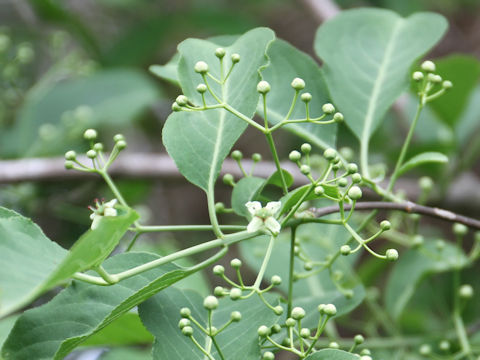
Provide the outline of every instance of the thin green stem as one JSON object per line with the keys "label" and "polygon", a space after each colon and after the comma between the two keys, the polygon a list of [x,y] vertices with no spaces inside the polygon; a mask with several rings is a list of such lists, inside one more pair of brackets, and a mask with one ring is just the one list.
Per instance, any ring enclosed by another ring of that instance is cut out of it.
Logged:
{"label": "thin green stem", "polygon": [[[213,225],[160,225],[158,226],[140,226],[131,230],[139,233],[160,232],[166,232],[189,231],[213,231]],[[241,231],[246,229],[246,227],[242,225],[219,225],[219,229],[226,231]]]}
{"label": "thin green stem", "polygon": [[275,164],[280,176],[282,185],[283,193],[286,194],[288,193],[288,187],[283,173],[278,155],[276,149],[272,135],[269,131],[268,133],[265,133],[266,138],[272,154],[274,161]]}
{"label": "thin green stem", "polygon": [[271,236],[269,242],[265,255],[263,262],[259,271],[257,277],[253,286],[253,288],[259,290],[265,272],[269,263],[273,248],[275,239],[275,236]]}
{"label": "thin green stem", "polygon": [[289,317],[291,313],[293,305],[293,293],[294,273],[295,247],[296,229],[298,228],[294,225],[291,229],[290,249],[289,264],[288,289],[287,310],[287,317]]}

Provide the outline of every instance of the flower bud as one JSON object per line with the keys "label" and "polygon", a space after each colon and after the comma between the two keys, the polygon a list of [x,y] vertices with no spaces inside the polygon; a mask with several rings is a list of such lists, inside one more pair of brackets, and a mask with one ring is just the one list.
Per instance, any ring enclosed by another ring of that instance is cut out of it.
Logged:
{"label": "flower bud", "polygon": [[263,360],[273,360],[275,359],[275,355],[271,352],[269,351],[267,351],[263,354],[262,359]]}
{"label": "flower bud", "polygon": [[306,103],[310,102],[312,99],[312,95],[310,93],[306,92],[301,95],[301,100]]}
{"label": "flower bud", "polygon": [[185,307],[180,309],[180,314],[183,318],[187,318],[191,316],[191,310],[189,308]]}
{"label": "flower bud", "polygon": [[217,297],[223,297],[224,295],[224,291],[225,291],[223,287],[221,286],[216,286],[214,289],[214,295]]}
{"label": "flower bud", "polygon": [[358,172],[358,166],[354,163],[349,163],[347,166],[347,171],[349,174],[353,174]]}
{"label": "flower bud", "polygon": [[399,255],[397,250],[395,249],[388,249],[386,252],[386,256],[387,260],[392,261],[396,261],[398,259]]}
{"label": "flower bud", "polygon": [[197,85],[196,90],[198,93],[202,94],[206,92],[207,90],[207,86],[205,84],[201,83],[202,84]]}
{"label": "flower bud", "polygon": [[224,203],[220,202],[216,202],[218,203],[215,203],[215,211],[216,213],[220,213],[224,211],[225,211],[225,207]]}
{"label": "flower bud", "polygon": [[258,328],[257,332],[260,337],[265,337],[269,335],[270,334],[270,330],[267,326],[263,325]]}
{"label": "flower bud", "polygon": [[417,248],[418,248],[423,245],[424,241],[424,237],[422,235],[418,235],[418,234],[414,236],[412,242],[412,247]]}
{"label": "flower bud", "polygon": [[371,356],[369,355],[364,355],[360,357],[360,360],[373,360]]}
{"label": "flower bud", "polygon": [[424,78],[424,74],[422,72],[418,71],[417,71],[413,73],[412,78],[413,80],[418,82],[419,81],[423,80]]}
{"label": "flower bud", "polygon": [[330,161],[334,160],[337,155],[337,152],[333,148],[329,148],[325,150],[323,155],[324,155],[325,158]]}
{"label": "flower bud", "polygon": [[213,269],[213,274],[218,275],[216,276],[220,276],[223,275],[225,270],[223,266],[221,265],[215,265]]}
{"label": "flower bud", "polygon": [[30,63],[33,59],[35,55],[35,53],[31,45],[26,43],[22,44],[20,44],[17,49],[17,55],[18,61],[22,64],[26,64]]}
{"label": "flower bud", "polygon": [[352,180],[352,182],[357,184],[361,182],[362,181],[362,177],[361,174],[357,173],[354,173],[351,178]]}
{"label": "flower bud", "polygon": [[465,284],[461,286],[460,287],[458,291],[459,291],[459,296],[463,299],[470,299],[473,297],[474,293],[473,287],[472,286],[468,284]]}
{"label": "flower bud", "polygon": [[325,190],[322,185],[321,187],[320,185],[318,186],[316,186],[314,190],[315,195],[320,196],[322,196],[325,192]]}
{"label": "flower bud", "polygon": [[238,311],[233,311],[230,315],[231,320],[234,322],[239,322],[242,318],[242,316],[240,312]]}
{"label": "flower bud", "polygon": [[223,183],[227,185],[231,185],[233,186],[234,184],[234,180],[233,175],[232,175],[228,173],[223,176]]}
{"label": "flower bud", "polygon": [[95,140],[97,137],[97,131],[93,129],[87,129],[84,133],[83,137],[87,140]]}
{"label": "flower bud", "polygon": [[286,319],[285,325],[288,327],[294,327],[296,325],[296,321],[292,318],[290,317]]}
{"label": "flower bud", "polygon": [[359,187],[355,185],[350,188],[348,192],[348,197],[353,200],[355,201],[359,200],[362,196],[362,191]]}
{"label": "flower bud", "polygon": [[261,93],[262,94],[267,94],[271,89],[270,85],[267,81],[261,80],[257,85],[257,92]]}
{"label": "flower bud", "polygon": [[283,307],[281,305],[277,305],[276,307],[275,305],[273,312],[274,310],[274,313],[278,316],[282,315],[284,311]]}
{"label": "flower bud", "polygon": [[322,106],[322,111],[326,114],[333,114],[335,112],[335,108],[332,104],[328,103],[327,103]]}
{"label": "flower bud", "polygon": [[339,349],[340,347],[338,343],[336,342],[330,342],[328,346],[329,348],[334,349]]}
{"label": "flower bud", "polygon": [[439,344],[439,349],[446,352],[447,351],[449,351],[451,346],[449,341],[447,340],[442,340]]}
{"label": "flower bud", "polygon": [[76,158],[76,152],[72,150],[65,152],[65,159],[68,160],[75,160]]}
{"label": "flower bud", "polygon": [[182,111],[182,107],[176,102],[174,102],[171,107],[172,111],[177,112]]}
{"label": "flower bud", "polygon": [[226,52],[224,48],[217,48],[215,51],[215,56],[220,59],[221,59],[225,56]]}
{"label": "flower bud", "polygon": [[271,333],[274,334],[280,333],[282,331],[282,327],[278,324],[274,324],[270,329]]}
{"label": "flower bud", "polygon": [[230,298],[233,300],[239,300],[242,295],[242,291],[238,288],[232,288],[230,291]]}
{"label": "flower bud", "polygon": [[243,155],[241,151],[237,150],[236,150],[231,153],[232,160],[233,159],[237,161],[240,161],[243,157]]}
{"label": "flower bud", "polygon": [[298,91],[304,89],[305,87],[305,81],[302,79],[297,77],[296,79],[295,77],[291,83],[291,86],[296,90]]}
{"label": "flower bud", "polygon": [[0,34],[0,53],[5,51],[10,45],[11,41],[9,36],[5,34]]}
{"label": "flower bud", "polygon": [[452,88],[453,86],[452,82],[447,80],[445,81],[443,81],[442,86],[443,88],[447,90]]}
{"label": "flower bud", "polygon": [[218,300],[215,296],[209,295],[211,296],[207,296],[204,300],[203,305],[207,310],[213,310],[218,308]]}
{"label": "flower bud", "polygon": [[338,180],[338,185],[341,187],[346,187],[348,184],[348,180],[346,178],[342,178]]}
{"label": "flower bud", "polygon": [[424,71],[429,72],[433,72],[437,69],[436,68],[435,64],[431,61],[427,60],[428,61],[424,61],[421,65],[421,69]]}
{"label": "flower bud", "polygon": [[420,346],[419,353],[424,356],[427,356],[431,354],[432,350],[429,344],[424,344]]}
{"label": "flower bud", "polygon": [[230,265],[232,268],[239,269],[242,265],[242,263],[240,259],[236,258],[231,260]]}
{"label": "flower bud", "polygon": [[363,343],[365,341],[364,337],[360,334],[357,334],[354,338],[354,340],[355,344],[359,345]]}
{"label": "flower bud", "polygon": [[344,115],[342,113],[338,112],[334,114],[333,119],[335,122],[340,123],[338,122],[343,122],[344,120]]}
{"label": "flower bud", "polygon": [[186,106],[188,103],[188,98],[184,95],[179,95],[176,99],[176,103],[181,106]]}
{"label": "flower bud", "polygon": [[186,318],[183,318],[179,321],[178,326],[181,330],[182,329],[187,326],[190,326],[191,325],[191,321],[190,320]]}
{"label": "flower bud", "polygon": [[127,147],[127,143],[123,140],[121,140],[116,143],[116,148],[117,146],[118,150],[123,150]]}
{"label": "flower bud", "polygon": [[310,174],[311,170],[310,166],[304,164],[300,166],[300,172],[305,175],[306,175]]}
{"label": "flower bud", "polygon": [[252,156],[253,163],[254,162],[256,163],[261,161],[262,159],[262,158],[261,154],[257,153],[254,153]]}
{"label": "flower bud", "polygon": [[271,278],[271,284],[275,286],[276,286],[280,285],[282,281],[281,277],[277,275],[273,275]]}
{"label": "flower bud", "polygon": [[201,74],[205,74],[208,72],[209,68],[207,63],[203,61],[199,61],[195,64],[194,69],[194,71]]}
{"label": "flower bud", "polygon": [[463,237],[464,236],[468,233],[468,227],[463,224],[459,223],[455,223],[453,226],[453,233],[457,236]]}
{"label": "flower bud", "polygon": [[104,148],[102,143],[95,143],[93,147],[94,150],[98,152],[104,151],[103,150]]}
{"label": "flower bud", "polygon": [[371,353],[369,349],[362,349],[362,352],[361,350],[360,355],[369,355],[370,357]]}
{"label": "flower bud", "polygon": [[306,328],[302,328],[300,331],[300,336],[305,339],[309,338],[311,335],[310,329]]}
{"label": "flower bud", "polygon": [[340,253],[345,256],[349,255],[351,252],[351,247],[348,245],[342,245],[340,249]]}
{"label": "flower bud", "polygon": [[183,335],[188,336],[192,336],[193,334],[193,328],[190,326],[186,326],[181,329]]}
{"label": "flower bud", "polygon": [[387,220],[383,220],[380,224],[380,226],[383,231],[387,231],[390,230],[391,226],[391,223]]}
{"label": "flower bud", "polygon": [[420,188],[424,191],[430,191],[433,187],[433,181],[430,177],[426,176],[424,176],[419,179],[419,184]]}
{"label": "flower bud", "polygon": [[86,154],[88,158],[93,159],[97,157],[97,152],[94,150],[88,150]]}
{"label": "flower bud", "polygon": [[310,153],[312,149],[311,145],[307,143],[305,143],[301,145],[301,151],[306,154]]}
{"label": "flower bud", "polygon": [[65,169],[69,170],[74,168],[74,162],[69,160],[66,160],[64,164]]}
{"label": "flower bud", "polygon": [[296,320],[300,320],[304,318],[306,314],[304,309],[300,307],[294,307],[291,312],[291,317]]}
{"label": "flower bud", "polygon": [[323,308],[323,312],[328,316],[332,316],[336,315],[337,311],[336,306],[333,304],[326,304]]}
{"label": "flower bud", "polygon": [[439,83],[443,81],[442,80],[441,76],[434,74],[431,73],[427,75],[427,79],[431,82],[435,83]]}
{"label": "flower bud", "polygon": [[235,53],[231,55],[231,59],[232,63],[236,64],[237,63],[240,61],[240,55],[236,53]]}
{"label": "flower bud", "polygon": [[306,271],[309,271],[313,269],[314,265],[311,261],[307,261],[309,262],[305,262],[303,266]]}
{"label": "flower bud", "polygon": [[301,158],[301,153],[295,150],[290,152],[289,157],[290,161],[295,162],[299,161]]}

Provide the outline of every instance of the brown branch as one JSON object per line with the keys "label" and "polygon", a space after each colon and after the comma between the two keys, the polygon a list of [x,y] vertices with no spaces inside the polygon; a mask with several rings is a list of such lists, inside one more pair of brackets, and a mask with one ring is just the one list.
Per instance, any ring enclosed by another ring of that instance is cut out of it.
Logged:
{"label": "brown branch", "polygon": [[[434,207],[423,206],[409,201],[406,202],[396,203],[375,201],[373,202],[358,202],[355,206],[355,210],[396,210],[414,214],[420,214],[429,216],[452,222],[460,223],[475,229],[480,230],[480,221],[472,218],[457,214],[447,210]],[[320,217],[339,212],[339,206],[329,206],[322,208],[315,208],[313,211],[316,217]],[[351,204],[345,204],[344,208],[346,212],[351,209]]]}

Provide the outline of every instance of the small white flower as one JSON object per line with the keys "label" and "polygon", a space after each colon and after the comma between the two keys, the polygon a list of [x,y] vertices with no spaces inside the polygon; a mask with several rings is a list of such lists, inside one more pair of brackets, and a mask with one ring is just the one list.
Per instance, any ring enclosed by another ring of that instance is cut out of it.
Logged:
{"label": "small white flower", "polygon": [[108,202],[100,202],[97,200],[95,200],[96,209],[90,206],[89,209],[93,212],[90,216],[91,221],[92,219],[91,229],[94,230],[98,227],[100,221],[104,216],[108,216],[112,217],[117,216],[118,212],[114,207],[117,203],[117,199],[114,199]]}
{"label": "small white flower", "polygon": [[270,231],[272,234],[276,235],[280,232],[281,228],[280,223],[274,218],[277,214],[281,207],[281,202],[268,202],[265,207],[262,207],[261,203],[257,201],[251,201],[246,203],[246,207],[252,216],[251,220],[247,227],[247,232],[255,232],[259,230],[263,227]]}

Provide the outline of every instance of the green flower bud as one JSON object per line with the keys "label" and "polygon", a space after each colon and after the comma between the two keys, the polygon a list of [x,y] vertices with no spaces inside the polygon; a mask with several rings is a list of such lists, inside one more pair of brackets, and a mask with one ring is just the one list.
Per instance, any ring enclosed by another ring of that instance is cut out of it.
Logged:
{"label": "green flower bud", "polygon": [[304,89],[305,87],[305,81],[302,79],[297,77],[296,79],[295,77],[291,83],[291,86],[296,90],[298,91]]}
{"label": "green flower bud", "polygon": [[186,318],[183,318],[179,321],[178,326],[181,330],[182,329],[187,326],[190,326],[191,325],[191,321],[190,320]]}
{"label": "green flower bud", "polygon": [[337,151],[332,148],[329,148],[325,150],[323,155],[326,159],[330,161],[334,160],[337,155]]}
{"label": "green flower bud", "polygon": [[302,328],[300,331],[300,336],[305,339],[309,338],[311,335],[311,333],[309,329],[307,328]]}
{"label": "green flower bud", "polygon": [[116,143],[116,148],[117,146],[118,150],[123,150],[127,147],[127,143],[123,140],[121,140]]}
{"label": "green flower bud", "polygon": [[206,85],[202,83],[198,85],[197,84],[196,91],[201,94],[202,94],[206,92],[208,90]]}
{"label": "green flower bud", "polygon": [[306,154],[310,153],[312,149],[311,145],[309,143],[305,143],[301,145],[301,151]]}
{"label": "green flower bud", "polygon": [[346,299],[350,299],[353,298],[354,292],[352,289],[347,289],[343,291],[343,293]]}
{"label": "green flower bud", "polygon": [[442,340],[439,344],[439,346],[440,350],[445,351],[443,352],[449,351],[451,346],[449,341],[447,340]]}
{"label": "green flower bud", "polygon": [[442,81],[442,79],[440,75],[433,74],[429,74],[428,73],[427,78],[430,82],[437,83],[441,83]]}
{"label": "green flower bud", "polygon": [[240,312],[238,311],[233,311],[230,316],[231,320],[234,322],[239,322],[242,318],[242,316]]}
{"label": "green flower bud", "polygon": [[185,307],[180,309],[180,314],[183,318],[187,318],[191,316],[191,310],[189,308]]}
{"label": "green flower bud", "polygon": [[344,115],[342,113],[338,112],[334,114],[333,119],[335,122],[339,123],[344,121]]}
{"label": "green flower bud", "polygon": [[202,61],[198,61],[195,65],[194,67],[194,71],[201,74],[205,74],[208,72],[209,68],[208,64],[206,62]]}
{"label": "green flower bud", "polygon": [[182,111],[182,107],[176,102],[174,102],[171,107],[172,111],[177,112]]}
{"label": "green flower bud", "polygon": [[334,349],[339,349],[340,347],[338,343],[336,342],[330,342],[328,346],[329,348]]}
{"label": "green flower bud", "polygon": [[215,211],[216,213],[220,213],[224,211],[225,210],[225,206],[224,203],[220,202],[216,202],[218,203],[215,203]]}
{"label": "green flower bud", "polygon": [[275,286],[276,286],[280,285],[282,281],[281,277],[277,275],[273,275],[271,278],[271,284]]}
{"label": "green flower bud", "polygon": [[349,198],[355,201],[359,200],[362,196],[362,191],[359,186],[354,185],[356,186],[352,186],[347,193]]}
{"label": "green flower bud", "polygon": [[474,293],[473,287],[472,286],[468,284],[463,284],[465,285],[460,286],[458,292],[459,290],[459,296],[463,299],[470,299],[473,297]]}
{"label": "green flower bud", "polygon": [[215,296],[209,295],[211,296],[207,296],[204,300],[203,305],[207,310],[213,310],[218,308],[219,302],[218,304],[218,300]]}
{"label": "green flower bud", "polygon": [[352,182],[357,184],[361,182],[362,181],[362,177],[361,174],[357,173],[354,173],[351,178],[352,180]]}
{"label": "green flower bud", "polygon": [[212,335],[216,335],[218,330],[216,327],[212,326],[211,327],[207,327],[206,329],[208,333]]}
{"label": "green flower bud", "polygon": [[181,106],[186,106],[188,103],[188,98],[184,95],[179,95],[176,99],[176,103]]}
{"label": "green flower bud", "polygon": [[336,315],[337,311],[336,306],[333,304],[326,304],[323,309],[323,312],[328,316],[332,316]]}
{"label": "green flower bud", "polygon": [[423,71],[430,72],[430,73],[435,71],[436,69],[436,68],[435,64],[431,61],[427,60],[428,61],[424,61],[421,65],[421,68]]}
{"label": "green flower bud", "polygon": [[424,176],[419,179],[419,184],[420,188],[424,191],[430,191],[433,187],[433,181],[430,177],[426,176]]}
{"label": "green flower bud", "polygon": [[262,359],[263,360],[273,360],[275,359],[275,355],[271,352],[269,351],[267,351],[263,354]]}
{"label": "green flower bud", "polygon": [[237,161],[240,161],[243,157],[243,155],[241,151],[237,150],[236,150],[231,153],[232,160],[233,159]]}
{"label": "green flower bud", "polygon": [[215,51],[215,56],[220,59],[224,57],[226,53],[225,49],[223,48],[217,48]]}
{"label": "green flower bud", "polygon": [[423,245],[424,243],[424,237],[420,235],[415,235],[413,238],[412,242],[412,246],[415,248],[417,248]]}
{"label": "green flower bud", "polygon": [[314,266],[314,264],[313,263],[309,261],[310,262],[305,262],[303,267],[304,267],[305,270],[308,271],[312,270]]}
{"label": "green flower bud", "polygon": [[184,335],[189,337],[193,335],[193,328],[190,326],[185,326],[185,327],[181,329],[183,335]]}
{"label": "green flower bud", "polygon": [[216,276],[220,276],[223,275],[225,270],[223,266],[221,265],[215,265],[213,269],[213,274],[218,275]]}
{"label": "green flower bud", "polygon": [[270,334],[270,330],[267,326],[263,325],[258,328],[257,332],[260,337],[265,337],[269,335]]}
{"label": "green flower bud", "polygon": [[357,334],[354,338],[354,340],[355,344],[359,345],[363,343],[365,341],[364,337],[360,334]]}
{"label": "green flower bud", "polygon": [[371,353],[369,349],[362,349],[362,352],[361,350],[360,355],[369,355],[370,357]]}
{"label": "green flower bud", "polygon": [[290,317],[286,319],[285,325],[288,327],[294,327],[296,325],[296,321],[292,318]]}
{"label": "green flower bud", "polygon": [[102,143],[95,143],[93,147],[94,150],[98,152],[104,151],[103,150],[104,148]]}
{"label": "green flower bud", "polygon": [[274,313],[278,316],[282,315],[284,311],[283,307],[281,305],[277,305],[276,307],[275,305],[273,312],[274,310]]}
{"label": "green flower bud", "polygon": [[236,258],[231,260],[230,264],[232,268],[239,269],[242,265],[242,261],[240,259]]}
{"label": "green flower bud", "polygon": [[281,332],[282,331],[282,327],[278,324],[274,324],[271,328],[270,330],[272,334],[276,334]]}
{"label": "green flower bud", "polygon": [[240,55],[236,53],[235,53],[231,55],[231,59],[232,63],[236,64],[237,63],[240,61]]}
{"label": "green flower bud", "polygon": [[318,185],[320,186],[316,186],[314,190],[315,195],[320,196],[321,196],[325,193],[325,189],[322,186]]}
{"label": "green flower bud", "polygon": [[351,252],[351,247],[348,245],[342,245],[340,249],[340,253],[345,256],[349,255]]}
{"label": "green flower bud", "polygon": [[301,95],[301,100],[306,103],[310,102],[312,99],[312,95],[310,93],[306,92]]}
{"label": "green flower bud", "polygon": [[217,297],[223,297],[224,295],[224,291],[225,291],[223,287],[221,286],[216,286],[214,289],[214,295]]}
{"label": "green flower bud", "polygon": [[296,162],[300,160],[302,156],[301,153],[295,150],[290,152],[289,157],[290,161],[295,162]]}
{"label": "green flower bud", "polygon": [[84,139],[89,140],[95,140],[97,137],[97,131],[93,129],[87,129],[84,133],[83,135]]}
{"label": "green flower bud", "polygon": [[31,62],[34,59],[35,53],[31,45],[26,43],[22,44],[20,44],[17,49],[17,57],[19,62],[23,64],[27,64]]}
{"label": "green flower bud", "polygon": [[299,320],[304,318],[306,314],[304,309],[300,307],[295,307],[292,309],[291,316],[292,318],[296,320]]}
{"label": "green flower bud", "polygon": [[317,308],[320,314],[323,315],[324,313],[324,309],[326,305],[327,304],[319,304]]}
{"label": "green flower bud", "polygon": [[413,73],[412,78],[413,80],[419,82],[417,81],[422,81],[424,78],[424,74],[422,72],[418,71],[417,71]]}
{"label": "green flower bud", "polygon": [[257,92],[258,92],[262,94],[267,94],[271,89],[271,88],[270,84],[266,81],[262,80],[257,85]]}
{"label": "green flower bud", "polygon": [[327,103],[322,106],[322,111],[326,114],[333,114],[335,112],[335,108],[332,104],[328,103]]}
{"label": "green flower bud", "polygon": [[383,220],[380,224],[380,226],[383,231],[387,231],[391,229],[391,223],[387,220]]}
{"label": "green flower bud", "polygon": [[310,174],[311,170],[310,166],[304,164],[300,166],[300,172],[305,175],[306,175]]}
{"label": "green flower bud", "polygon": [[86,154],[88,158],[93,159],[95,159],[97,156],[97,152],[94,150],[88,150]]}
{"label": "green flower bud", "polygon": [[442,86],[443,88],[447,90],[452,88],[453,86],[452,82],[447,80],[445,81],[443,81]]}
{"label": "green flower bud", "polygon": [[346,187],[348,184],[348,180],[346,178],[342,178],[338,180],[338,185],[341,187]]}
{"label": "green flower bud", "polygon": [[261,161],[262,159],[262,158],[261,154],[257,153],[254,153],[252,156],[253,163],[254,162],[256,163]]}
{"label": "green flower bud", "polygon": [[65,169],[69,170],[74,168],[74,164],[75,165],[73,161],[67,160],[66,160],[64,164]]}
{"label": "green flower bud", "polygon": [[72,150],[65,152],[65,159],[68,160],[75,160],[76,158],[76,152]]}
{"label": "green flower bud", "polygon": [[5,51],[10,45],[11,41],[9,36],[4,34],[0,34],[0,53]]}
{"label": "green flower bud", "polygon": [[453,233],[457,236],[463,237],[464,236],[468,233],[468,227],[463,224],[459,223],[455,223],[453,226]]}
{"label": "green flower bud", "polygon": [[387,260],[392,261],[396,261],[398,259],[399,255],[397,250],[395,249],[388,249],[386,252],[386,256]]}
{"label": "green flower bud", "polygon": [[431,354],[432,350],[429,344],[424,344],[420,346],[419,353],[424,356],[427,356]]}
{"label": "green flower bud", "polygon": [[349,174],[353,174],[358,172],[358,166],[354,163],[349,163],[347,166],[347,171]]}
{"label": "green flower bud", "polygon": [[234,184],[234,180],[233,175],[232,175],[228,173],[223,176],[223,183],[227,185],[231,185],[233,186]]}
{"label": "green flower bud", "polygon": [[241,298],[242,294],[242,293],[241,289],[237,288],[232,288],[230,291],[230,298],[233,300],[237,300]]}
{"label": "green flower bud", "polygon": [[442,239],[436,241],[436,247],[438,251],[443,251],[443,250],[445,247],[445,243]]}
{"label": "green flower bud", "polygon": [[373,360],[371,356],[367,355],[363,355],[365,356],[361,356],[360,359],[361,360]]}

